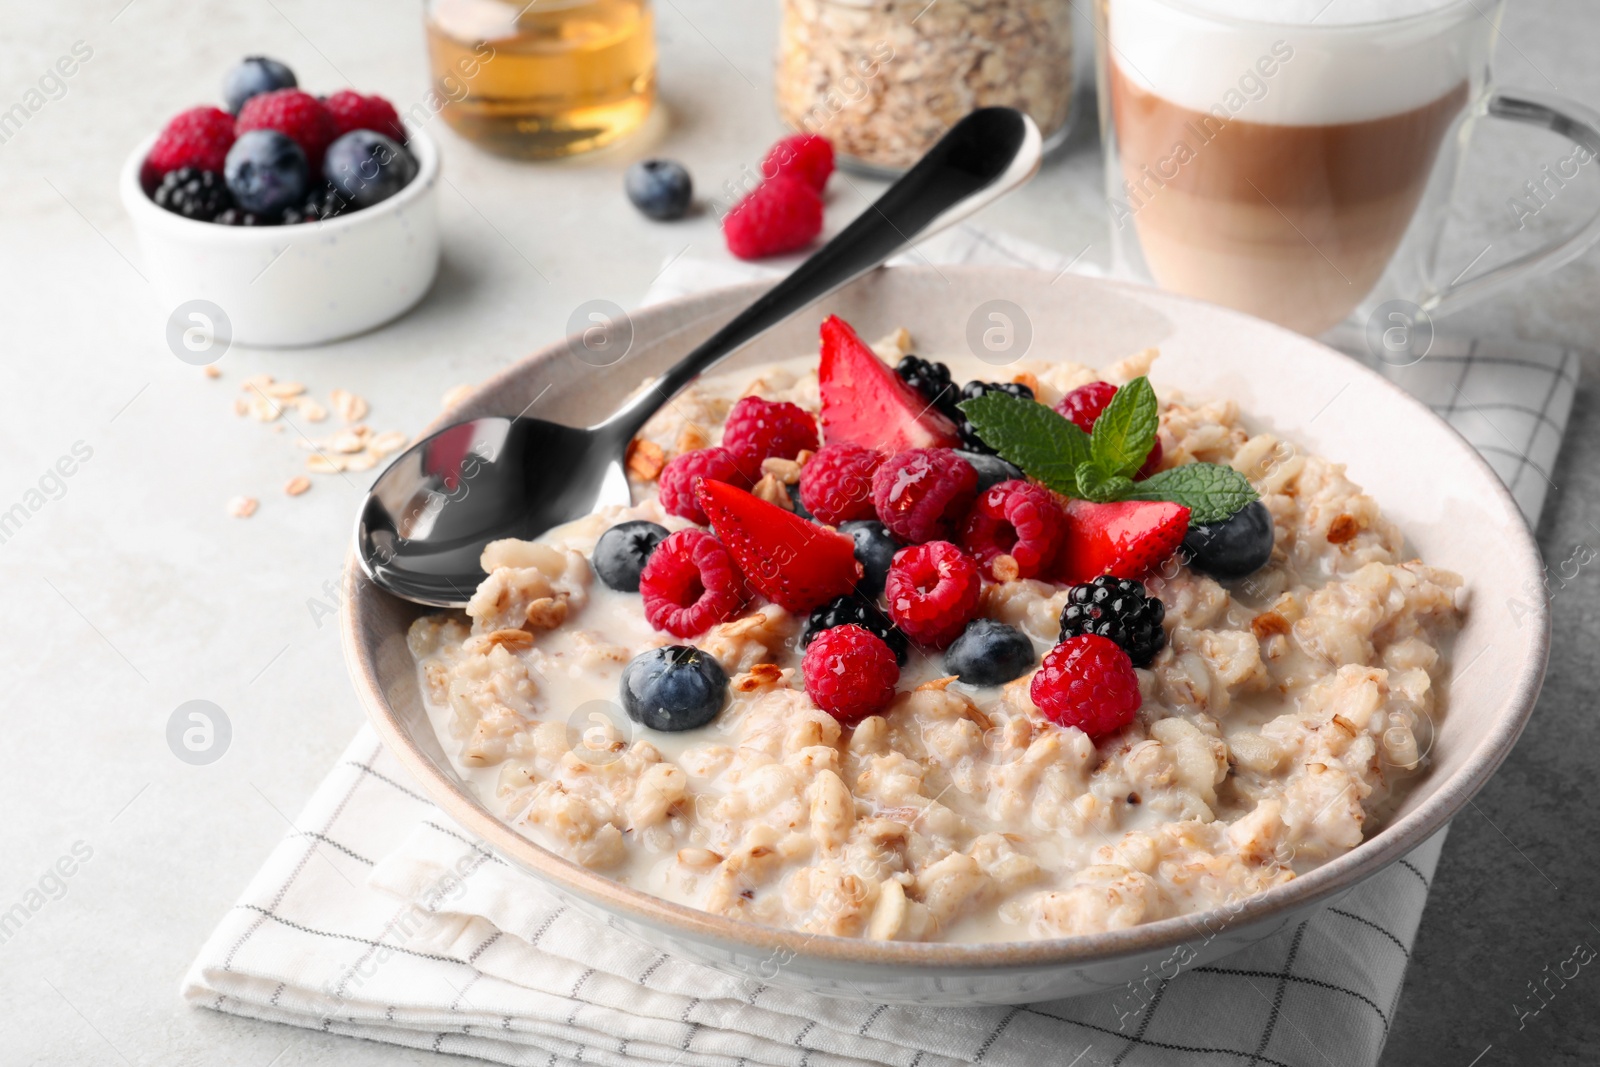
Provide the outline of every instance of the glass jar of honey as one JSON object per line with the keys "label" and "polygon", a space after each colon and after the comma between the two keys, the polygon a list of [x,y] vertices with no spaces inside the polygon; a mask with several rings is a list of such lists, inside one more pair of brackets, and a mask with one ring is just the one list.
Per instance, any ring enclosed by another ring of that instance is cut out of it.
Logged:
{"label": "glass jar of honey", "polygon": [[654,103],[656,55],[651,0],[537,0],[533,3],[492,0],[429,0],[426,9],[426,29],[434,86],[446,121],[462,135],[496,154],[529,159],[557,158],[602,147],[640,126]]}

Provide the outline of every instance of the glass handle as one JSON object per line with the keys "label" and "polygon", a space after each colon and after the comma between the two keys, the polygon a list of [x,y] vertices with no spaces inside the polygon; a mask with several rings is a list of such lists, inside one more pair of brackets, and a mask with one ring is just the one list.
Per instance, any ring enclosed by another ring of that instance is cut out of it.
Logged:
{"label": "glass handle", "polygon": [[[1423,302],[1424,309],[1432,313],[1446,312],[1471,302],[1510,283],[1550,271],[1572,261],[1600,240],[1600,208],[1573,231],[1467,281],[1445,286]],[[1600,112],[1574,101],[1554,95],[1519,90],[1496,92],[1488,102],[1488,116],[1547,129],[1579,145],[1595,157],[1600,157]]]}

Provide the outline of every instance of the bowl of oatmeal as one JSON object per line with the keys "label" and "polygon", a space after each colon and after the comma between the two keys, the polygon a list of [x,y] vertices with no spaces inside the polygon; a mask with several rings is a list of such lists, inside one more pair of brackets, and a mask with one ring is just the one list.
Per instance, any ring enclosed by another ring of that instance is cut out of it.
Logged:
{"label": "bowl of oatmeal", "polygon": [[[567,902],[661,948],[731,971],[838,995],[917,1003],[1020,1003],[1114,987],[1182,950],[1188,966],[1272,935],[1392,863],[1444,825],[1499,765],[1528,717],[1542,677],[1548,638],[1537,549],[1513,501],[1471,446],[1408,395],[1344,356],[1267,323],[1167,294],[1093,279],[947,266],[878,271],[757,341],[663,409],[629,454],[636,504],[484,551],[485,578],[463,613],[428,610],[390,598],[349,568],[343,625],[352,674],[376,728],[441,808]],[[446,419],[515,413],[536,397],[577,424],[599,421],[642,379],[662,371],[760,291],[748,285],[664,304],[634,315],[635,345],[620,366],[597,372],[558,344],[490,380]],[[992,344],[997,307],[1012,349]]]}

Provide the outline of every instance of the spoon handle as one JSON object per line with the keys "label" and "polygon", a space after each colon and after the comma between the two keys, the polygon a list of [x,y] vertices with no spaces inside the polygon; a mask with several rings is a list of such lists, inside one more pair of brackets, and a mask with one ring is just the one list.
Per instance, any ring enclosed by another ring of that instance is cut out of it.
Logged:
{"label": "spoon handle", "polygon": [[781,321],[878,266],[906,246],[962,220],[1031,178],[1040,165],[1041,135],[1030,117],[1012,108],[992,107],[976,110],[957,123],[926,155],[833,239],[600,426],[620,440],[632,439],[656,411],[707,369]]}

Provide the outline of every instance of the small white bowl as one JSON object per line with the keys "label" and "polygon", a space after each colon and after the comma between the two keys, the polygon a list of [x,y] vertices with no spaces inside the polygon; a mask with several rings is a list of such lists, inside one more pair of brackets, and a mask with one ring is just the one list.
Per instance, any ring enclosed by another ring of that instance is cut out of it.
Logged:
{"label": "small white bowl", "polygon": [[125,162],[120,179],[121,199],[134,224],[147,273],[170,310],[197,299],[213,303],[226,317],[232,343],[268,347],[317,345],[363,332],[397,317],[421,300],[436,276],[439,257],[437,190],[440,164],[437,146],[423,131],[408,126],[409,146],[418,163],[418,174],[403,190],[381,203],[320,222],[283,226],[237,227],[188,219],[158,207],[143,190],[139,172],[156,136],[144,140]]}

